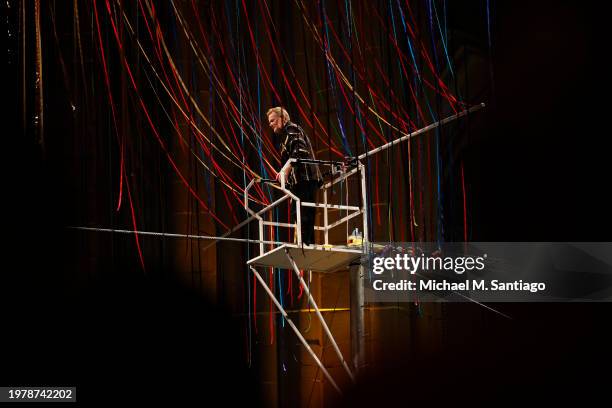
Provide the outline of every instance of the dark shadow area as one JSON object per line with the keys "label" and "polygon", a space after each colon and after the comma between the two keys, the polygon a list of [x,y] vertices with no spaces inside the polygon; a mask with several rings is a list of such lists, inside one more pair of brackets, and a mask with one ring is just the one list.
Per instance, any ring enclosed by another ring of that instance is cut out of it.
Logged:
{"label": "dark shadow area", "polygon": [[[545,1],[541,2],[492,2],[492,60],[493,86],[487,100],[488,106],[482,113],[486,118],[478,128],[472,128],[472,140],[465,157],[469,205],[473,228],[472,241],[609,241],[612,225],[608,210],[612,205],[609,196],[602,193],[609,172],[605,99],[611,85],[599,76],[603,62],[598,51],[605,48],[602,17],[592,9],[577,2],[563,3]],[[466,12],[458,5],[457,18],[471,21]],[[472,30],[486,30],[482,19],[472,26]],[[475,77],[473,83],[487,79]],[[475,16],[485,17],[482,10]]]}
{"label": "dark shadow area", "polygon": [[[403,406],[419,403],[435,406],[446,404],[465,406],[518,406],[536,404],[550,405],[556,403],[587,405],[607,399],[607,368],[612,362],[612,352],[608,349],[612,336],[604,325],[612,309],[609,304],[496,304],[495,308],[513,317],[512,321],[502,317],[490,316],[478,330],[458,332],[446,339],[447,347],[443,353],[433,356],[409,356],[402,349],[396,350],[397,362],[377,372],[368,373],[346,397],[342,407]],[[459,309],[458,313],[471,313],[474,305],[450,305]]]}
{"label": "dark shadow area", "polygon": [[247,402],[251,406],[260,406],[256,382],[244,359],[244,341],[237,324],[222,310],[211,305],[199,295],[183,288],[166,273],[153,277],[145,275],[140,268],[119,267],[105,272],[101,277],[85,279],[85,284],[75,281],[78,276],[87,275],[87,269],[78,266],[79,254],[75,252],[79,236],[63,228],[62,213],[62,200],[55,187],[58,175],[55,169],[33,155],[27,158],[28,165],[11,186],[18,200],[8,200],[5,230],[10,239],[5,240],[0,302],[0,318],[4,324],[4,332],[1,384],[8,386],[77,386],[77,401],[84,403],[118,404],[120,400],[131,403],[209,402],[219,400],[231,405]]}

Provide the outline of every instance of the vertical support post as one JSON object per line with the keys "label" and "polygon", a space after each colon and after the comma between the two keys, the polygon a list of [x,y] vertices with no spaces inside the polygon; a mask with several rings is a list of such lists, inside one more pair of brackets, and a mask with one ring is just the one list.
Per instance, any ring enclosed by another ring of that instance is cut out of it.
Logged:
{"label": "vertical support post", "polygon": [[324,201],[324,244],[327,245],[329,244],[329,240],[328,219],[328,209],[327,207],[328,203],[327,188],[324,188],[324,195],[323,193]]}
{"label": "vertical support post", "polygon": [[365,309],[364,292],[364,276],[365,270],[364,265],[359,265],[351,266],[349,270],[350,290],[350,327],[351,347],[352,361],[358,376],[365,366],[365,336],[364,313]]}
{"label": "vertical support post", "polygon": [[[350,321],[351,343],[353,363],[358,373],[362,371],[365,366],[365,327],[364,320],[365,307],[364,284],[365,268],[362,262],[358,265],[352,266],[349,271],[350,277]],[[363,236],[362,244],[364,253],[367,253],[369,248],[369,234],[368,223],[366,177],[365,167],[360,161],[359,166],[361,181],[362,202]]]}
{"label": "vertical support post", "polygon": [[363,241],[364,249],[366,244],[369,240],[368,220],[367,201],[366,176],[365,171],[365,167],[363,164],[359,163],[360,174],[361,178],[362,201],[363,235]]}
{"label": "vertical support post", "polygon": [[301,225],[301,200],[298,198],[299,199],[295,200],[296,206],[296,230],[297,244],[298,246],[302,244]]}
{"label": "vertical support post", "polygon": [[[259,227],[259,237],[260,241],[265,241],[264,231],[264,228],[263,219],[260,217],[258,217]],[[261,243],[259,245],[260,251],[259,255],[263,255],[264,251],[264,246],[263,242],[259,242]]]}

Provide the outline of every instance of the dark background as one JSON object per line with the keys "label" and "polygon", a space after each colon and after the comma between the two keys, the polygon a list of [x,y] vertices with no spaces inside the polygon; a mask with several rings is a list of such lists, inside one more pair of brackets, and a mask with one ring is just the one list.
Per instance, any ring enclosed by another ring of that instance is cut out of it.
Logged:
{"label": "dark background", "polygon": [[[86,292],[74,293],[67,268],[74,256],[62,217],[65,205],[59,183],[67,174],[52,144],[44,158],[35,143],[24,137],[19,123],[20,111],[10,95],[17,92],[17,81],[7,81],[7,124],[13,122],[15,131],[5,131],[3,215],[5,220],[0,312],[4,342],[0,369],[2,385],[77,385],[79,400],[112,399],[115,392],[136,400],[173,397],[163,384],[185,385],[186,396],[210,402],[212,393],[225,398],[250,396],[252,380],[234,350],[242,347],[226,315],[168,280],[135,276],[119,282],[120,269]],[[609,159],[606,147],[609,85],[606,80],[604,17],[587,3],[529,2],[495,2],[493,52],[494,87],[483,127],[473,129],[475,140],[468,152],[471,176],[473,241],[610,241]],[[486,330],[464,334],[454,339],[457,347],[437,357],[406,367],[401,359],[382,376],[367,381],[353,401],[379,406],[384,389],[391,401],[449,401],[476,403],[491,400],[498,404],[572,401],[586,405],[604,394],[611,358],[610,303],[594,304],[504,304],[495,306],[513,319],[491,315],[483,326]],[[457,1],[451,10],[467,31],[481,22],[482,6]],[[468,312],[472,305],[457,305],[456,313]],[[53,122],[54,109],[51,105],[46,115]],[[413,378],[393,374],[406,371],[412,373]],[[201,393],[202,383],[211,386]],[[132,385],[143,392],[133,394]],[[179,351],[168,356],[168,349]]]}

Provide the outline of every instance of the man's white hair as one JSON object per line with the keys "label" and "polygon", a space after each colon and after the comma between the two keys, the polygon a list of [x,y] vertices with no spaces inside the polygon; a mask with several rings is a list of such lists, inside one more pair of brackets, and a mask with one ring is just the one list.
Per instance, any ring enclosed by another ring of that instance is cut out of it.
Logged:
{"label": "man's white hair", "polygon": [[281,107],[274,107],[272,108],[271,108],[267,111],[266,116],[268,116],[272,113],[274,113],[278,116],[283,118],[283,123],[286,123],[290,121],[290,117],[286,109],[285,109]]}

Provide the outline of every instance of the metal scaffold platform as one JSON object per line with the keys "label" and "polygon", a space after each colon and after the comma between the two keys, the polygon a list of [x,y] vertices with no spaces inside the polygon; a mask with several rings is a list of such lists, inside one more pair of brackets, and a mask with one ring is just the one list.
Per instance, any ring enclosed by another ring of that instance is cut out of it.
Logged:
{"label": "metal scaffold platform", "polygon": [[[293,270],[301,284],[315,312],[341,363],[351,380],[355,380],[353,372],[342,354],[307,285],[302,278],[301,270],[324,272],[328,273],[347,268],[350,264],[360,258],[364,252],[366,239],[354,246],[338,245],[331,245],[329,241],[329,232],[333,229],[345,224],[356,217],[361,216],[361,226],[365,237],[367,237],[368,225],[366,213],[367,204],[365,167],[357,158],[349,163],[326,161],[289,159],[280,172],[280,189],[284,196],[257,212],[250,208],[248,192],[256,182],[272,182],[253,179],[245,190],[244,197],[245,210],[259,222],[259,254],[248,261],[247,264],[306,349],[315,361],[332,386],[339,392],[342,391],[289,317],[271,289],[258,272],[257,267],[269,267]],[[329,167],[334,178],[320,187],[323,203],[303,202],[285,186],[285,170],[297,162],[309,163]],[[300,209],[304,207],[314,207],[323,209],[323,225],[314,228],[323,232],[324,242],[320,244],[308,245],[302,243]],[[349,205],[348,201],[344,204],[332,204],[328,202],[329,190],[338,183],[344,183],[351,176],[358,176],[361,193],[360,202],[356,205]],[[282,223],[263,220],[266,214],[282,203],[290,200],[296,207],[296,220],[292,223]],[[285,242],[278,245],[271,244],[269,249],[265,251],[265,226],[294,229],[295,242]],[[337,210],[345,213],[345,216],[329,224],[329,210]]]}
{"label": "metal scaffold platform", "polygon": [[293,244],[284,244],[276,248],[252,259],[247,262],[248,266],[265,267],[271,267],[287,269],[291,269],[292,265],[287,256],[286,252],[287,250],[300,270],[308,270],[327,273],[336,271],[345,268],[351,263],[360,258],[362,254],[362,250],[344,246],[335,246],[331,248],[318,245],[309,246],[305,245],[303,247]]}

